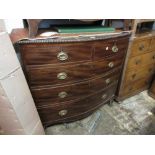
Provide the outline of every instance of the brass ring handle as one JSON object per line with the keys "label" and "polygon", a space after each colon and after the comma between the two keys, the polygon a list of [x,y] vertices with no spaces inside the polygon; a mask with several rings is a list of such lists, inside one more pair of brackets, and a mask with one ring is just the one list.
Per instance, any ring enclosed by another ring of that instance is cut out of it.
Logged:
{"label": "brass ring handle", "polygon": [[104,99],[108,98],[107,97],[107,94],[103,94],[101,98]]}
{"label": "brass ring handle", "polygon": [[58,94],[59,98],[63,98],[67,97],[67,92],[61,92]]}
{"label": "brass ring handle", "polygon": [[107,65],[111,68],[115,67],[114,66],[114,63],[112,62],[111,62]]}
{"label": "brass ring handle", "polygon": [[58,53],[57,58],[58,60],[63,61],[67,60],[68,58],[68,54],[66,52],[60,51],[62,52]]}
{"label": "brass ring handle", "polygon": [[118,48],[115,44],[112,48],[112,50],[114,53],[118,52]]}
{"label": "brass ring handle", "polygon": [[140,49],[142,51],[145,47],[142,43],[139,47],[139,51]]}
{"label": "brass ring handle", "polygon": [[63,110],[59,111],[59,116],[64,116],[69,112],[66,110]]}
{"label": "brass ring handle", "polygon": [[67,74],[64,72],[59,73],[57,74],[57,78],[60,80],[63,80],[67,78]]}
{"label": "brass ring handle", "polygon": [[105,80],[106,84],[109,84],[111,82],[110,78],[109,78]]}

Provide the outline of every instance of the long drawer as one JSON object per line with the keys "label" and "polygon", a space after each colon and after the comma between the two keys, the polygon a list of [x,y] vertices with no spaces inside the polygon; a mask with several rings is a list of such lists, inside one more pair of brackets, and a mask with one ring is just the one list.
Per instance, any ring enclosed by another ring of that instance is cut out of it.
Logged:
{"label": "long drawer", "polygon": [[41,65],[65,63],[70,62],[68,63],[82,61],[87,61],[92,59],[92,54],[93,48],[91,42],[87,42],[87,44],[83,42],[84,43],[71,43],[51,44],[46,43],[42,44],[28,44],[21,45],[20,49],[21,51],[22,57],[24,57],[24,61],[25,65]]}
{"label": "long drawer", "polygon": [[155,63],[155,51],[153,52],[152,52],[138,56],[134,57],[130,59],[129,59],[128,63],[127,70],[132,69],[138,69],[139,67],[139,69],[144,66],[146,65],[153,64]]}
{"label": "long drawer", "polygon": [[65,120],[66,121],[70,119],[72,117],[78,116],[78,117],[84,113],[88,113],[86,112],[89,111],[93,109],[96,109],[94,108],[102,105],[111,99],[114,95],[116,88],[116,84],[115,84],[113,85],[112,85],[108,88],[102,91],[96,93],[84,99],[75,101],[76,102],[67,102],[55,105],[48,101],[48,105],[50,106],[46,107],[38,108],[39,114],[44,125],[45,124],[52,124],[53,122],[57,123],[57,122]]}
{"label": "long drawer", "polygon": [[[120,74],[120,68],[117,69],[109,74],[102,77],[98,77],[94,79],[88,81],[66,85],[54,87],[35,88],[31,88],[31,91],[34,98],[37,106],[44,106],[40,101],[49,100],[54,103],[63,102],[72,100],[76,100],[80,98],[82,98],[96,92],[97,91],[101,90],[113,83],[117,82],[119,78]],[[41,105],[39,104],[41,103]]]}
{"label": "long drawer", "polygon": [[108,58],[104,60],[100,61],[91,62],[87,63],[83,63],[75,65],[66,65],[60,66],[36,67],[27,67],[27,72],[29,84],[32,86],[36,86],[53,85],[58,85],[69,83],[77,82],[92,78],[94,76],[96,76],[104,74],[106,72],[121,66],[122,65],[124,56],[122,55],[116,55],[118,56]]}
{"label": "long drawer", "polygon": [[124,82],[125,80],[124,84],[131,83],[129,82],[134,82],[136,80],[141,79],[146,77],[150,77],[154,74],[155,70],[155,64],[150,64],[152,65],[147,65],[140,68],[137,68],[130,70],[126,72]]}

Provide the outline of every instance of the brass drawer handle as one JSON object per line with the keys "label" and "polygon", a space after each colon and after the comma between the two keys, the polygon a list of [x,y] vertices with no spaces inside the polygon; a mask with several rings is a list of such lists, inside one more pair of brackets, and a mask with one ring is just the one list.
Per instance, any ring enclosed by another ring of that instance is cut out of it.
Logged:
{"label": "brass drawer handle", "polygon": [[133,90],[132,86],[131,88],[130,86],[129,91]]}
{"label": "brass drawer handle", "polygon": [[59,98],[63,98],[67,97],[67,92],[61,92],[58,94]]}
{"label": "brass drawer handle", "polygon": [[108,98],[107,97],[107,94],[103,94],[101,98],[104,99]]}
{"label": "brass drawer handle", "polygon": [[106,84],[109,84],[111,82],[110,78],[109,78],[105,80]]}
{"label": "brass drawer handle", "polygon": [[64,116],[69,112],[66,110],[63,110],[59,111],[59,116]]}
{"label": "brass drawer handle", "polygon": [[111,68],[115,67],[114,66],[114,63],[112,62],[111,62],[107,65]]}
{"label": "brass drawer handle", "polygon": [[112,50],[114,53],[118,52],[118,48],[115,44],[112,48]]}
{"label": "brass drawer handle", "polygon": [[135,63],[137,65],[142,61],[140,60],[136,60]]}
{"label": "brass drawer handle", "polygon": [[155,59],[155,55],[151,58],[154,59]]}
{"label": "brass drawer handle", "polygon": [[58,73],[57,76],[58,79],[63,80],[67,78],[67,74],[64,72],[60,73]]}
{"label": "brass drawer handle", "polygon": [[133,80],[136,76],[136,74],[133,74],[132,77]]}
{"label": "brass drawer handle", "polygon": [[153,69],[151,68],[148,69],[149,72],[153,72]]}
{"label": "brass drawer handle", "polygon": [[67,60],[68,58],[68,54],[65,52],[61,51],[60,54],[59,52],[57,56],[58,60],[63,61]]}
{"label": "brass drawer handle", "polygon": [[142,51],[145,47],[142,43],[139,47],[139,50]]}

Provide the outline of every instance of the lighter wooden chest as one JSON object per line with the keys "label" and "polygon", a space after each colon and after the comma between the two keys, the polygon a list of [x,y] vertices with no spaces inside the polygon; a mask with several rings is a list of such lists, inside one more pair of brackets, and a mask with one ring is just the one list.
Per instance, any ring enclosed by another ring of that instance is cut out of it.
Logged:
{"label": "lighter wooden chest", "polygon": [[155,72],[155,36],[153,35],[137,35],[137,37],[132,40],[131,43],[131,47],[130,47],[128,52],[129,54],[127,58],[126,64],[124,68],[124,74],[122,77],[119,88],[117,92],[117,100],[120,101],[121,101],[138,93],[149,88],[154,74]]}

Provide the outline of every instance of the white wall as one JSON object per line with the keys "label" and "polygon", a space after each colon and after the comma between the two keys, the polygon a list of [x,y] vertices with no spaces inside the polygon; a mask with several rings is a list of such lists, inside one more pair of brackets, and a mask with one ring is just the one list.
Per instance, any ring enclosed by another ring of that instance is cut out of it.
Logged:
{"label": "white wall", "polygon": [[23,26],[24,28],[22,19],[4,19],[5,24],[6,28],[6,31],[9,33],[11,33],[12,29],[17,28],[23,28]]}

